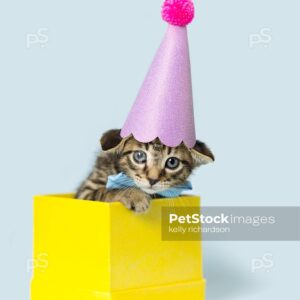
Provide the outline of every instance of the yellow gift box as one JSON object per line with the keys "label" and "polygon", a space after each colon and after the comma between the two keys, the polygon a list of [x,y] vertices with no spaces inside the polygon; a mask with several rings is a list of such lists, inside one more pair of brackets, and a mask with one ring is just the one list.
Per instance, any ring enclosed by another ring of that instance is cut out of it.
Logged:
{"label": "yellow gift box", "polygon": [[196,196],[184,196],[172,199],[161,199],[153,200],[148,214],[137,215],[128,210],[120,203],[108,203],[88,201],[73,199],[71,195],[34,196],[34,267],[31,285],[31,300],[143,300],[164,299],[180,300],[184,299],[195,300],[204,300],[205,282],[202,273],[202,262],[201,241],[163,241],[161,237],[162,233],[161,220],[162,207],[190,207],[200,206],[200,198]]}

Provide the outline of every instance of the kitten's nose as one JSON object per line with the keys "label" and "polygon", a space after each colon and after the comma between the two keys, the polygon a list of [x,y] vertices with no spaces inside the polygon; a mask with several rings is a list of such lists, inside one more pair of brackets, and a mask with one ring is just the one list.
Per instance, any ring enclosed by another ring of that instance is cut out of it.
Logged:
{"label": "kitten's nose", "polygon": [[156,179],[148,178],[148,180],[151,186],[152,186],[158,182],[159,180],[160,179]]}

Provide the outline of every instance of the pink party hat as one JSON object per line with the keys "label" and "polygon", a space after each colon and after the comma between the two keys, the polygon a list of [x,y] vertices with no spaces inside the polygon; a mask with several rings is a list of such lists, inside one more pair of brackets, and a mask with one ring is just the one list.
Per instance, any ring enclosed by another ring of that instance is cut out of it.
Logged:
{"label": "pink party hat", "polygon": [[190,61],[189,52],[187,30],[186,25],[192,21],[194,16],[194,6],[192,0],[166,0],[163,6],[162,13],[163,19],[169,23],[166,34],[158,50],[134,104],[121,131],[121,136],[124,138],[132,134],[136,140],[145,143],[152,141],[159,138],[162,143],[170,147],[175,147],[184,142],[187,147],[192,148],[196,143],[194,119]]}

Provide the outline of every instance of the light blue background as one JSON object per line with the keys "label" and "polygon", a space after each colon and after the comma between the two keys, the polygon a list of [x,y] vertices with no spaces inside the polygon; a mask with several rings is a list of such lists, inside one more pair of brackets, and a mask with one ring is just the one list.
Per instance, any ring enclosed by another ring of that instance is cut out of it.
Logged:
{"label": "light blue background", "polygon": [[[93,162],[98,148],[98,139],[103,131],[122,125],[166,28],[159,15],[160,0],[99,1],[42,1],[0,0],[0,133],[1,139],[0,174],[1,178],[0,242],[0,298],[7,300],[29,299],[30,272],[26,268],[32,249],[32,194],[67,192],[74,190],[87,173]],[[216,156],[216,163],[199,170],[193,179],[195,192],[202,195],[204,205],[299,205],[299,173],[300,168],[299,117],[299,52],[300,5],[298,0],[273,1],[269,0],[197,1],[197,18],[190,27],[190,39],[196,122],[198,137],[210,145]],[[204,243],[205,274],[208,280],[208,299],[296,299],[299,294],[299,243],[255,243],[251,242],[219,243]],[[251,272],[252,259],[261,258],[267,253],[272,253],[272,266]],[[27,46],[28,34],[35,34],[45,27],[49,42]],[[249,39],[266,27],[271,41],[250,46]]]}

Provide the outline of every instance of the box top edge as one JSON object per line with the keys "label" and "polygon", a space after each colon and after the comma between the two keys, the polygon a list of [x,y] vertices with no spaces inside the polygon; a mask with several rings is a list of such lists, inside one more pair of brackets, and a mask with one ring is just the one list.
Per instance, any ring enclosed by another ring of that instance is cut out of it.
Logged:
{"label": "box top edge", "polygon": [[[33,196],[33,200],[40,199],[51,199],[55,198],[57,200],[65,201],[78,200],[78,203],[82,203],[91,204],[102,206],[118,206],[122,205],[119,201],[115,202],[109,202],[95,201],[80,199],[75,199],[74,197],[74,193],[64,193],[62,194],[53,194],[37,195]],[[200,201],[200,196],[194,195],[182,195],[182,196],[174,198],[157,198],[152,200],[153,202],[151,203],[157,203],[158,205],[166,203],[171,200],[174,201],[179,200],[183,200],[189,198],[195,199],[199,199]]]}

